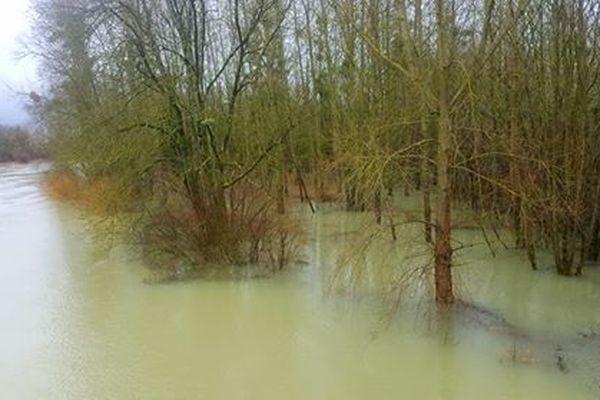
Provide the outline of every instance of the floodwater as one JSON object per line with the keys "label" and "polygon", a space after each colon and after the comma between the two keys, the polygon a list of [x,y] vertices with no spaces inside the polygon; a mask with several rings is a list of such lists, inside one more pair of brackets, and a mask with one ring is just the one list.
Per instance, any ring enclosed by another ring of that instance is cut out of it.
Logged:
{"label": "floodwater", "polygon": [[0,399],[400,399],[455,400],[505,399],[550,400],[600,399],[600,272],[590,267],[583,278],[565,279],[549,271],[531,272],[522,254],[497,246],[494,259],[476,231],[459,231],[456,238],[475,245],[460,251],[457,281],[461,297],[475,305],[464,312],[433,318],[426,303],[409,296],[393,313],[370,295],[358,296],[334,288],[327,279],[351,230],[370,217],[325,210],[307,218],[306,264],[272,279],[255,279],[240,281],[192,281],[170,284],[145,284],[149,271],[121,247],[107,253],[91,236],[76,212],[47,199],[37,186],[43,165],[2,165],[0,173]]}

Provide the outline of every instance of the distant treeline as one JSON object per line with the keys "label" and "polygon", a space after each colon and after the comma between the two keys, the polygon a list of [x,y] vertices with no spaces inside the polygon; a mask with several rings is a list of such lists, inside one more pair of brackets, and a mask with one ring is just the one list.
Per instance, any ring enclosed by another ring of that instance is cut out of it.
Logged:
{"label": "distant treeline", "polygon": [[16,126],[4,126],[0,125],[0,162],[26,162],[42,158],[45,156],[44,149],[43,140],[23,128]]}

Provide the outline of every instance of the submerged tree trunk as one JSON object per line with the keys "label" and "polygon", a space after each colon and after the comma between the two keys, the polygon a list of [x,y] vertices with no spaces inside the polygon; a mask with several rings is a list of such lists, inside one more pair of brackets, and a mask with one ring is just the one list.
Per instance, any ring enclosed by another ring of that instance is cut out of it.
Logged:
{"label": "submerged tree trunk", "polygon": [[449,70],[451,59],[448,37],[445,4],[444,0],[436,0],[436,14],[438,30],[438,42],[439,108],[438,144],[437,159],[437,182],[438,186],[437,207],[435,234],[434,258],[435,296],[437,304],[446,305],[453,303],[455,299],[453,291],[452,274],[451,219],[451,185],[449,172],[451,141],[451,126],[448,93],[449,87]]}
{"label": "submerged tree trunk", "polygon": [[591,261],[597,262],[600,257],[600,221],[596,220],[594,224],[590,246],[589,253],[589,257]]}

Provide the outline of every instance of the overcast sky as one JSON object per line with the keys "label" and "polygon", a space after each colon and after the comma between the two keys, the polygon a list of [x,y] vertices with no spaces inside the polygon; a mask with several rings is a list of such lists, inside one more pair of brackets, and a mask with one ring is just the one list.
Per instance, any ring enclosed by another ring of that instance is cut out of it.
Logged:
{"label": "overcast sky", "polygon": [[21,44],[29,30],[28,12],[30,5],[30,0],[0,0],[0,124],[19,124],[23,125],[29,123],[29,118],[23,107],[25,99],[22,94],[30,91],[40,86],[36,76],[36,66],[34,60],[30,57],[19,59],[18,53],[24,51]]}

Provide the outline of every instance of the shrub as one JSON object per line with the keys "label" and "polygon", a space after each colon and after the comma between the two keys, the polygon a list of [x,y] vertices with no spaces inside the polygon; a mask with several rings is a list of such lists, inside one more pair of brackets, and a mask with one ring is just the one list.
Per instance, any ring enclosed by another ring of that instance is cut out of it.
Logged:
{"label": "shrub", "polygon": [[[148,213],[145,220],[139,225],[139,243],[143,245],[147,259],[153,262],[155,266],[170,273],[186,273],[196,274],[208,271],[212,265],[252,266],[263,271],[276,272],[297,260],[302,240],[302,231],[296,218],[291,215],[283,215],[276,212],[275,201],[258,187],[247,183],[226,191],[224,196],[225,204],[215,204],[211,201],[195,200],[204,204],[202,213],[193,205],[192,201],[180,191],[167,192],[161,201],[157,201],[154,211]],[[207,198],[213,197],[207,194]]]}
{"label": "shrub", "polygon": [[92,214],[100,216],[115,216],[134,209],[137,197],[140,195],[133,185],[128,184],[125,180],[120,178],[106,175],[87,179],[73,172],[66,170],[61,171],[53,171],[47,174],[43,180],[43,184],[46,191],[51,197],[59,201],[70,202],[84,209]]}
{"label": "shrub", "polygon": [[80,195],[81,189],[81,179],[71,172],[63,171],[53,171],[46,175],[43,181],[43,185],[46,192],[53,198],[60,201],[65,201],[72,202],[77,200]]}

